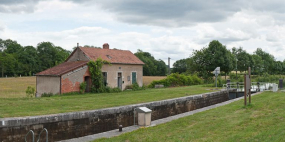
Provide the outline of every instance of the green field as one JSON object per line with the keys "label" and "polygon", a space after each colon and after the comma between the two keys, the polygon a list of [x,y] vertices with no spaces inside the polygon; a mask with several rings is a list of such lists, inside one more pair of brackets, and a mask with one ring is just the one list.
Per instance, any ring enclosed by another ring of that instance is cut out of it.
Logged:
{"label": "green field", "polygon": [[199,113],[172,121],[171,122],[148,128],[141,128],[132,132],[108,139],[101,139],[97,141],[106,141],[143,142],[151,142],[155,141],[160,142],[171,142],[175,141],[179,142],[200,141],[198,142],[211,141],[219,142],[223,141],[227,142],[240,141],[246,141],[250,142],[255,141],[279,141],[277,142],[285,141],[285,92],[272,93],[274,92],[266,92],[252,97],[252,102],[253,102],[251,106],[243,107],[243,100],[238,101],[221,107]]}
{"label": "green field", "polygon": [[50,97],[34,98],[0,98],[0,118],[7,117],[30,116],[50,114],[79,111],[96,109],[127,105],[132,104],[142,103],[161,100],[180,97],[191,95],[199,94],[212,91],[207,88],[200,85],[194,86],[181,87],[169,88],[151,89],[136,91],[125,91],[118,93],[110,93],[88,94],[60,95]]}
{"label": "green field", "polygon": [[36,77],[18,77],[16,78],[13,77],[9,78],[0,78],[0,99],[3,98],[13,98],[26,97],[26,95],[25,90],[26,90],[28,86],[36,87]]}

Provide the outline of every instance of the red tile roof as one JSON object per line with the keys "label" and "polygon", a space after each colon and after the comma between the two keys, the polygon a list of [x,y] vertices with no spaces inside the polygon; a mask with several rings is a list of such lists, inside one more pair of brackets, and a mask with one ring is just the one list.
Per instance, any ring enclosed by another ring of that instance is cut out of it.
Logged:
{"label": "red tile roof", "polygon": [[90,60],[97,60],[99,57],[104,60],[109,61],[112,65],[112,63],[119,64],[141,64],[139,65],[145,64],[131,52],[127,50],[108,49],[93,48],[89,47],[80,47],[81,50],[88,56]]}
{"label": "red tile roof", "polygon": [[51,76],[60,76],[68,72],[83,66],[87,64],[89,62],[87,61],[75,61],[73,62],[65,62],[54,67],[48,69],[36,74],[36,76],[42,76],[40,75]]}

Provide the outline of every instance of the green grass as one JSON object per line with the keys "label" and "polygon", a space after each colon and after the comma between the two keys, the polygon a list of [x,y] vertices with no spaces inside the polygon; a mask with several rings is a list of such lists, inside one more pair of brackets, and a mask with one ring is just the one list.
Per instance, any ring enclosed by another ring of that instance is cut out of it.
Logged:
{"label": "green grass", "polygon": [[243,108],[243,100],[238,101],[225,106],[220,107],[175,120],[171,122],[148,128],[141,128],[132,132],[108,139],[104,138],[97,141],[106,141],[137,142],[171,142],[175,141],[179,142],[200,141],[202,142],[207,141],[213,141],[217,142],[224,141],[228,142],[237,141],[281,141],[285,141],[285,92],[280,92],[276,93],[270,92],[265,92],[259,95],[253,96],[252,101],[252,105]]}
{"label": "green grass", "polygon": [[144,90],[138,91],[126,91],[118,93],[112,93],[90,94],[85,94],[63,95],[59,95],[51,97],[33,98],[0,98],[0,118],[7,117],[31,116],[40,115],[61,113],[78,111],[98,109],[125,105],[141,103],[167,99],[181,97],[189,95],[202,94],[200,93],[210,92],[209,88],[203,87],[198,85],[196,86],[192,86],[171,88],[151,89]]}
{"label": "green grass", "polygon": [[[9,78],[0,78],[0,99],[5,98],[13,98],[26,97],[26,95],[25,91],[29,85],[30,86],[36,88],[36,77],[20,77],[14,78],[16,77],[11,77]],[[1,116],[1,112],[0,114]]]}

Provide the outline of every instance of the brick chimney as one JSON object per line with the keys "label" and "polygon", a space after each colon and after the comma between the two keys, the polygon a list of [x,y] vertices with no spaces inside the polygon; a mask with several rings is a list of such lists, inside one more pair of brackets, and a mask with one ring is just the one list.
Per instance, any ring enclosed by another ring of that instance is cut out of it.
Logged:
{"label": "brick chimney", "polygon": [[109,44],[108,43],[104,43],[103,45],[103,49],[109,49]]}

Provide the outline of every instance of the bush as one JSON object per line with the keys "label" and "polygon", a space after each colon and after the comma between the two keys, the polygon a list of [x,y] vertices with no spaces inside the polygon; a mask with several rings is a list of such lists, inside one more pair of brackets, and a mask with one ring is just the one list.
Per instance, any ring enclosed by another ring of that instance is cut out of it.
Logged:
{"label": "bush", "polygon": [[156,84],[160,84],[165,86],[163,87],[167,87],[184,86],[195,85],[202,84],[202,82],[203,82],[201,78],[200,78],[196,75],[189,75],[174,73],[173,73],[169,75],[168,74],[167,78],[160,80],[151,82],[148,87],[150,88],[154,88]]}
{"label": "bush", "polygon": [[30,86],[28,86],[26,90],[26,96],[30,98],[34,96],[35,94],[35,88]]}
{"label": "bush", "polygon": [[80,82],[80,92],[82,95],[85,91],[87,85],[86,82],[82,82],[81,84]]}
{"label": "bush", "polygon": [[54,95],[53,93],[44,93],[40,96],[43,97],[50,97]]}

